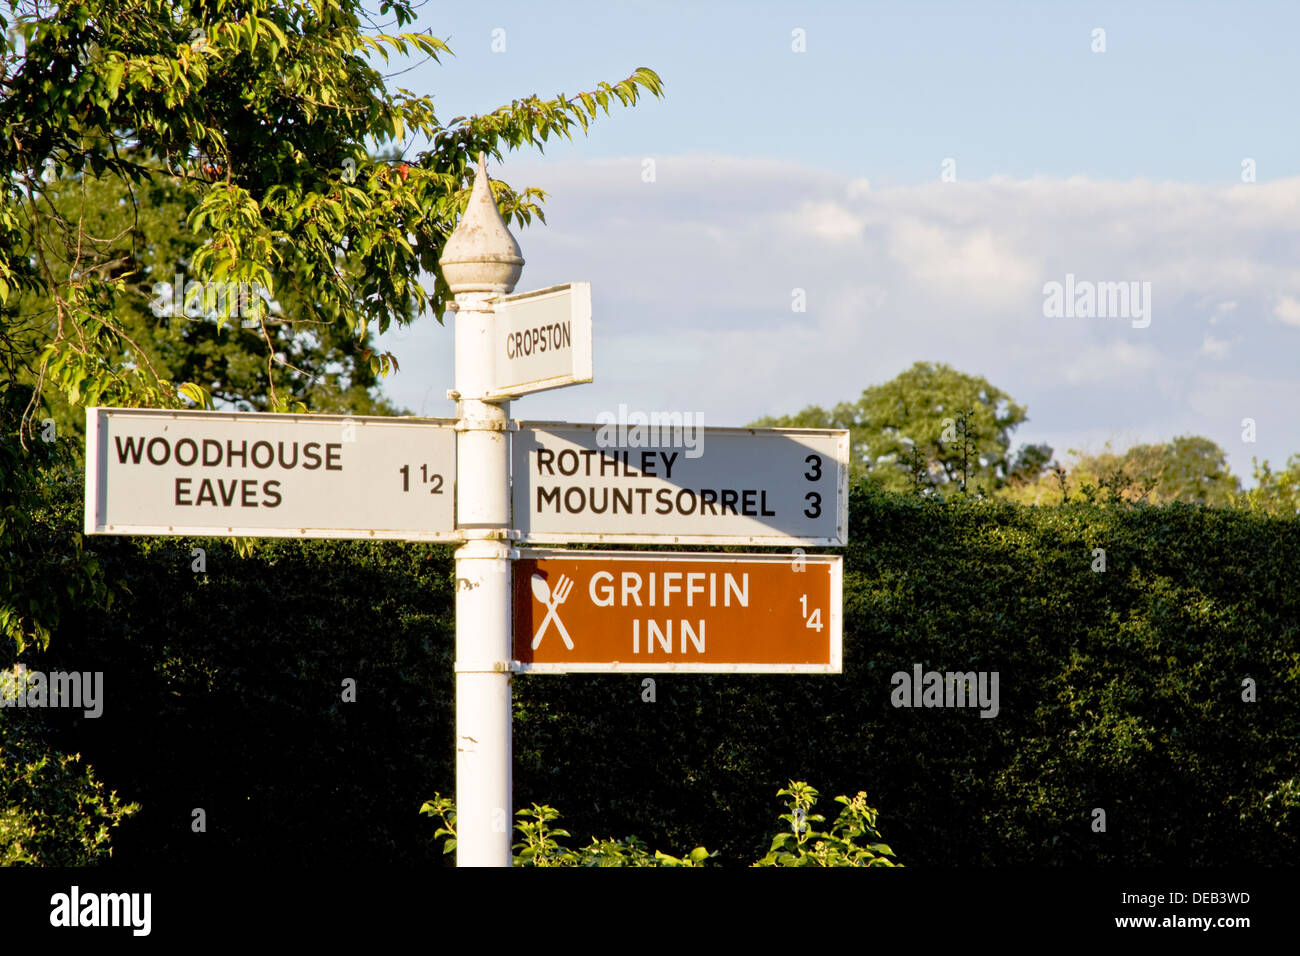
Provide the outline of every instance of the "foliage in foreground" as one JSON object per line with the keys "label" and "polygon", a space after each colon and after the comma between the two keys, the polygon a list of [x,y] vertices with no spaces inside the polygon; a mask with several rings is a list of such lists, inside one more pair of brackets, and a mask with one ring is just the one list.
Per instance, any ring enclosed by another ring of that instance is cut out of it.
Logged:
{"label": "foliage in foreground", "polygon": [[139,804],[123,802],[96,779],[93,769],[78,756],[60,753],[48,746],[30,718],[7,711],[0,715],[0,865],[25,865],[62,867],[85,866],[105,862],[111,856],[110,831],[139,810]]}
{"label": "foliage in foreground", "polygon": [[[866,793],[861,791],[852,799],[840,795],[834,799],[844,806],[829,831],[816,830],[813,825],[826,821],[823,815],[809,813],[817,802],[818,791],[802,781],[791,781],[789,787],[778,790],[778,796],[788,796],[789,813],[779,815],[791,828],[775,835],[769,852],[752,866],[826,866],[895,866],[892,849],[882,841],[876,827],[878,811],[866,805]],[[549,826],[561,816],[555,808],[536,804],[516,812],[521,821],[514,825],[522,839],[513,845],[515,866],[575,866],[700,867],[719,855],[701,846],[678,858],[656,850],[652,855],[644,842],[633,836],[620,839],[591,840],[590,844],[575,850],[560,845],[557,838],[570,836],[569,831]],[[454,802],[438,793],[422,805],[419,812],[436,818],[441,824],[433,836],[443,840],[443,853],[452,853],[456,847]],[[860,837],[872,842],[862,846],[856,842]]]}

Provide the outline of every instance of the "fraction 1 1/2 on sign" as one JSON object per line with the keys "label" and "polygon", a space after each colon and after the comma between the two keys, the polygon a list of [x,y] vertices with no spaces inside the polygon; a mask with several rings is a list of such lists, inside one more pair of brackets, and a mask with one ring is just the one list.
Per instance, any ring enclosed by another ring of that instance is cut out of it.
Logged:
{"label": "fraction 1 1/2 on sign", "polygon": [[[441,494],[443,490],[444,478],[442,474],[436,473],[430,473],[426,464],[420,464],[420,480],[423,485],[430,485],[430,494]],[[402,476],[403,492],[410,492],[411,465],[403,465],[399,470]]]}

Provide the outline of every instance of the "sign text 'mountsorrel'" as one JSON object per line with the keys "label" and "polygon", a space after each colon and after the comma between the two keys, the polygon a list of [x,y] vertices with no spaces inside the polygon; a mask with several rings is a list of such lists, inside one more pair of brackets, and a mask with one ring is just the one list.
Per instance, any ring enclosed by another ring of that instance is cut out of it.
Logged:
{"label": "sign text 'mountsorrel'", "polygon": [[523,422],[511,440],[513,521],[522,541],[545,544],[568,542],[794,545],[844,545],[847,532],[848,431],[806,429],[704,428],[690,447],[676,442],[671,429],[663,429],[643,443],[634,429],[620,431],[613,426]]}

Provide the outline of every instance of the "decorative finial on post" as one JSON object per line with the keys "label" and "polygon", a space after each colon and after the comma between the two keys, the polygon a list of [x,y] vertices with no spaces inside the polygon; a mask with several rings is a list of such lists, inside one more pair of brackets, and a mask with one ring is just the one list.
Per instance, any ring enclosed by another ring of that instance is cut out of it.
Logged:
{"label": "decorative finial on post", "polygon": [[477,292],[508,294],[513,290],[525,264],[519,245],[509,231],[492,194],[486,170],[485,154],[480,153],[472,190],[465,212],[456,228],[448,239],[439,260],[443,274],[453,294]]}

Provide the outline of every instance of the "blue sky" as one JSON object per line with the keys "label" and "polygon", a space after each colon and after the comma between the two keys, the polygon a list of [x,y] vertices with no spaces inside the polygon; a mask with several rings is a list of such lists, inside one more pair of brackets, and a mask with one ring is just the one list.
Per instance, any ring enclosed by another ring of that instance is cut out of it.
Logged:
{"label": "blue sky", "polygon": [[[1016,441],[1047,441],[1058,453],[1203,433],[1224,447],[1234,471],[1248,480],[1252,454],[1278,464],[1300,449],[1300,188],[1294,52],[1300,5],[1285,3],[595,3],[493,4],[424,6],[420,20],[456,53],[390,81],[433,97],[441,118],[486,111],[521,95],[573,93],[649,65],[664,79],[666,96],[598,119],[587,137],[512,156],[493,176],[549,190],[548,224],[515,231],[527,263],[518,291],[579,279],[593,283],[596,382],[513,402],[519,418],[589,421],[622,403],[648,411],[701,411],[707,424],[726,425],[851,399],[920,360],[943,361],[988,379],[1030,410]],[[385,386],[395,400],[419,414],[450,415],[451,335],[430,317],[385,338],[403,365]],[[1104,317],[1045,318],[1043,286],[1069,274],[1084,282],[1151,282],[1151,325]],[[807,312],[791,311],[793,289],[805,290]],[[1242,441],[1244,418],[1256,421],[1256,442]],[[654,182],[642,178],[646,159],[655,161]]]}

